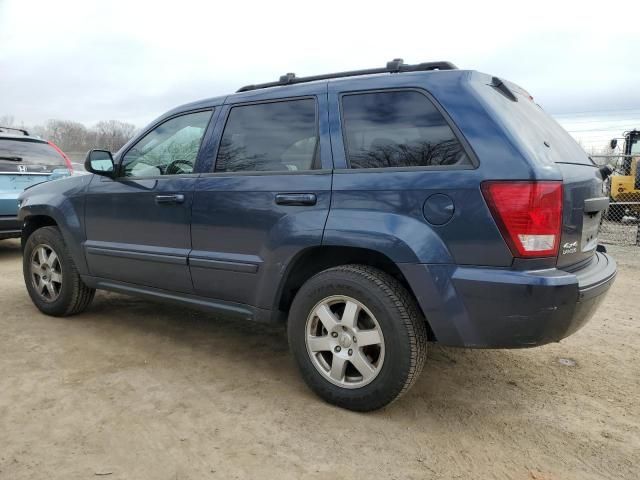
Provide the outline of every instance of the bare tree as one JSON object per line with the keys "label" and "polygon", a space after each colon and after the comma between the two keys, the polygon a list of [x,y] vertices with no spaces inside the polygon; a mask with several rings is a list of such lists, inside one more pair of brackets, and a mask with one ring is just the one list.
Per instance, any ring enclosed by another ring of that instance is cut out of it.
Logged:
{"label": "bare tree", "polygon": [[15,120],[13,115],[3,115],[1,116],[0,117],[0,126],[11,127],[14,125]]}
{"label": "bare tree", "polygon": [[85,149],[87,141],[87,129],[82,123],[66,120],[62,120],[52,119],[47,122],[44,128],[44,137],[56,143],[61,149],[69,151],[75,151]]}
{"label": "bare tree", "polygon": [[[63,150],[69,152],[85,152],[93,148],[103,148],[114,152],[121,148],[135,133],[136,128],[133,124],[116,120],[100,121],[93,127],[88,128],[81,123],[68,120],[50,119],[43,125],[37,125],[28,129],[32,134],[41,138],[49,140],[55,143]],[[0,120],[0,125],[11,126],[14,122],[12,116],[2,116]]]}
{"label": "bare tree", "polygon": [[99,121],[92,130],[92,142],[96,148],[103,148],[115,152],[125,144],[133,135],[135,131],[135,125],[117,120]]}

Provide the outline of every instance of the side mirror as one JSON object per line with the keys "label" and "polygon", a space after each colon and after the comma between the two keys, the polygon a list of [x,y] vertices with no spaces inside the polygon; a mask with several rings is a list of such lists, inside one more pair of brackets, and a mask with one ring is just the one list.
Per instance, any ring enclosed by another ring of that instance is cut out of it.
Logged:
{"label": "side mirror", "polygon": [[93,149],[88,152],[84,164],[85,170],[96,175],[109,176],[113,176],[115,169],[113,158],[111,152],[105,150]]}
{"label": "side mirror", "polygon": [[613,150],[617,147],[617,139],[612,139],[610,142],[610,149]]}

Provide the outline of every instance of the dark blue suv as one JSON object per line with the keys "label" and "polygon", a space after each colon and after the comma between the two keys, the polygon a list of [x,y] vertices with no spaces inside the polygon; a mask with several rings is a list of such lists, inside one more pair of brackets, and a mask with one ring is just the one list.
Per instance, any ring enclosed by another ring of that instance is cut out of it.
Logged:
{"label": "dark blue suv", "polygon": [[384,68],[302,78],[288,73],[277,82],[243,87],[237,93],[180,106],[159,118],[115,154],[94,149],[87,156],[86,169],[94,174],[31,187],[22,195],[19,216],[23,223],[24,277],[30,297],[43,313],[60,316],[79,313],[89,305],[97,288],[183,304],[249,320],[286,323],[291,349],[307,384],[325,400],[353,410],[367,411],[389,404],[411,386],[424,366],[428,339],[450,346],[514,348],[535,346],[559,340],[578,330],[591,316],[614,280],[617,265],[596,242],[601,216],[609,201],[601,189],[608,170],[598,168],[576,143],[522,88],[487,74],[457,69],[447,61],[410,65],[394,60]]}

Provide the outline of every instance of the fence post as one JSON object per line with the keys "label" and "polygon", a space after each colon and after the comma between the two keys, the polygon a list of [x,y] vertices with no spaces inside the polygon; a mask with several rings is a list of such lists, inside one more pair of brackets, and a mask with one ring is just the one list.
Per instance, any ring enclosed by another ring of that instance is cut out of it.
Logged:
{"label": "fence post", "polygon": [[638,222],[638,224],[636,236],[636,246],[640,246],[640,222]]}

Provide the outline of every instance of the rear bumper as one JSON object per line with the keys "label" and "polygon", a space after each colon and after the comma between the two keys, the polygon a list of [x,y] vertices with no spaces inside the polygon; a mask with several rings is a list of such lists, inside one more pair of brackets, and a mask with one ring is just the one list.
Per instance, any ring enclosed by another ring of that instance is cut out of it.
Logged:
{"label": "rear bumper", "polygon": [[19,238],[21,235],[21,221],[17,218],[18,204],[18,199],[23,190],[11,190],[9,191],[4,191],[0,193],[0,240],[11,238]]}
{"label": "rear bumper", "polygon": [[9,191],[0,191],[0,219],[4,218],[13,217],[17,216],[18,206],[18,201],[19,195],[23,192],[20,190],[11,190]]}
{"label": "rear bumper", "polygon": [[597,252],[589,264],[578,271],[571,273],[553,268],[533,271],[518,271],[507,269],[437,265],[402,264],[401,268],[412,288],[439,343],[446,345],[485,348],[517,348],[537,346],[563,339],[580,329],[592,316],[615,279],[616,271],[615,261],[605,253]]}
{"label": "rear bumper", "polygon": [[0,216],[0,239],[15,238],[19,238],[21,235],[21,223],[16,216]]}

